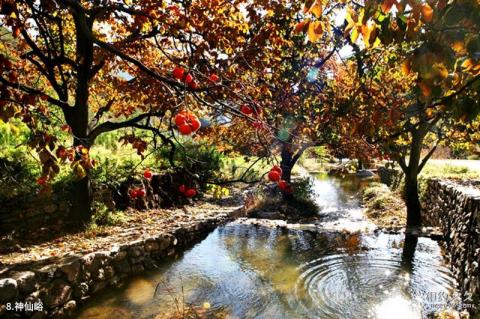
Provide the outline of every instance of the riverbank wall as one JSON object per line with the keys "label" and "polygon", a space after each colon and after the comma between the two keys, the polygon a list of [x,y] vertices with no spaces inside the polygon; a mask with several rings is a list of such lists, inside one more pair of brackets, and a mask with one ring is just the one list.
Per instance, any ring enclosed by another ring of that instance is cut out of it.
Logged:
{"label": "riverbank wall", "polygon": [[479,267],[480,259],[480,181],[463,181],[432,179],[427,181],[427,186],[422,200],[424,224],[441,228],[445,240],[442,244],[450,261],[451,269],[458,282],[462,297],[466,304],[477,305],[477,312],[480,298],[480,271]]}
{"label": "riverbank wall", "polygon": [[77,306],[105,288],[118,286],[130,276],[156,269],[158,263],[163,262],[174,256],[205,237],[219,225],[228,221],[239,209],[232,210],[231,214],[225,213],[187,223],[180,223],[169,229],[161,231],[156,235],[140,239],[120,245],[115,245],[109,251],[97,251],[81,256],[65,256],[58,260],[54,259],[17,265],[0,271],[0,318],[68,318],[72,316]]}

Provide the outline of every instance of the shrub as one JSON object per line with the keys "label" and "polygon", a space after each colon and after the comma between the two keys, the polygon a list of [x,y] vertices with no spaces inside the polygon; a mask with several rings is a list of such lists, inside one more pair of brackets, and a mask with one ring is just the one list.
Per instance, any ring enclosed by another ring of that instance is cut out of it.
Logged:
{"label": "shrub", "polygon": [[127,216],[122,212],[111,211],[109,208],[102,204],[96,203],[94,206],[94,213],[92,217],[92,222],[98,226],[111,226],[125,223],[127,220]]}
{"label": "shrub", "polygon": [[112,190],[116,189],[131,176],[136,174],[136,164],[133,159],[127,159],[115,156],[108,158],[97,158],[98,163],[92,171],[91,170],[92,185],[94,189],[99,189],[106,186],[108,188]]}
{"label": "shrub", "polygon": [[39,165],[30,159],[25,157],[24,153],[18,151],[11,152],[8,157],[0,157],[0,203],[20,196],[27,196],[35,192],[35,190],[39,187],[34,183],[40,174]]}
{"label": "shrub", "polygon": [[294,197],[298,199],[302,199],[306,200],[311,199],[314,194],[313,189],[313,181],[310,177],[307,177],[303,178],[295,179],[292,183],[293,186],[295,190],[294,195]]}
{"label": "shrub", "polygon": [[[184,146],[177,145],[174,160],[175,165],[193,174],[195,174],[199,181],[204,185],[210,181],[213,181],[219,174],[225,156],[214,147],[194,142],[187,142],[182,145]],[[168,147],[160,147],[156,153],[156,160],[164,167],[172,167],[168,161],[170,150]]]}

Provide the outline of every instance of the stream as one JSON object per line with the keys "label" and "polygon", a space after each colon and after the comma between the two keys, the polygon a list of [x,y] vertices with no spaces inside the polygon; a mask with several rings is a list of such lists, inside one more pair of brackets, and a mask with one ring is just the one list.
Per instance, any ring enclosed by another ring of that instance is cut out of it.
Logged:
{"label": "stream", "polygon": [[181,318],[186,304],[205,318],[322,318],[342,319],[383,318],[394,319],[425,318],[434,311],[442,310],[450,303],[457,301],[456,283],[443,259],[438,243],[428,238],[411,238],[374,231],[375,226],[363,217],[358,192],[369,180],[353,177],[342,179],[317,175],[313,180],[316,200],[321,208],[321,220],[318,224],[320,231],[265,227],[241,222],[233,222],[217,228],[203,240],[174,260],[166,261],[158,270],[130,279],[122,288],[108,289],[83,305],[76,318]]}

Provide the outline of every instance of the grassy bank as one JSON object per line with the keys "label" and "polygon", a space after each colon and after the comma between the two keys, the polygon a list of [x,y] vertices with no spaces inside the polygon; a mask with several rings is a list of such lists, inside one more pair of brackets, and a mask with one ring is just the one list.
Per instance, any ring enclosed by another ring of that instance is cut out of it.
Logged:
{"label": "grassy bank", "polygon": [[406,208],[403,200],[398,192],[392,190],[384,184],[380,183],[372,183],[362,191],[362,201],[365,208],[366,208],[365,213],[367,217],[380,227],[403,227],[406,222]]}

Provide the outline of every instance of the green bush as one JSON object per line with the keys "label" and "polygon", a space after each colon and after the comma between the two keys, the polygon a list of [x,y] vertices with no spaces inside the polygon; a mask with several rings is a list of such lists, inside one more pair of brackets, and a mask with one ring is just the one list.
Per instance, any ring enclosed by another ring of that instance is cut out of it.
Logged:
{"label": "green bush", "polygon": [[256,181],[261,179],[264,174],[270,170],[273,163],[269,159],[261,158],[250,156],[237,156],[235,157],[224,157],[222,163],[222,174],[221,178],[225,180],[236,180],[242,178],[243,181]]}
{"label": "green bush", "polygon": [[124,158],[115,156],[108,158],[97,158],[98,163],[91,172],[92,185],[94,189],[98,189],[105,186],[112,190],[117,188],[130,177],[140,173],[136,171],[135,173],[137,164],[133,158],[129,159]]}
{"label": "green bush", "polygon": [[[208,145],[195,142],[187,142],[182,145],[176,145],[176,149],[174,157],[174,162],[175,166],[182,168],[191,173],[196,175],[201,183],[205,184],[212,181],[219,176],[220,171],[223,165],[224,155],[214,147]],[[157,161],[161,167],[172,167],[168,161],[170,154],[170,149],[167,147],[162,147],[157,150],[156,155]]]}
{"label": "green bush", "polygon": [[98,226],[112,226],[125,223],[127,220],[127,216],[122,212],[113,211],[109,209],[104,205],[97,202],[94,206],[94,211],[91,223],[92,223]]}
{"label": "green bush", "polygon": [[307,199],[305,200],[311,199],[314,194],[313,189],[313,181],[310,177],[306,177],[304,178],[300,178],[293,181],[292,184],[295,190],[294,194],[295,198],[300,199]]}
{"label": "green bush", "polygon": [[16,150],[4,157],[0,157],[0,203],[18,197],[27,196],[35,192],[38,188],[35,182],[40,174],[40,165],[31,159],[27,158],[23,152],[19,150]]}

